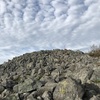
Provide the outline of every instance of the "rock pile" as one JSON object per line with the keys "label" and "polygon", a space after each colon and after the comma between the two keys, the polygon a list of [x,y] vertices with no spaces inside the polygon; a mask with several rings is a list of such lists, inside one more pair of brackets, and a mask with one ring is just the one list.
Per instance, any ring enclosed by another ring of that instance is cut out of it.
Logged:
{"label": "rock pile", "polygon": [[66,50],[67,49],[63,50],[56,49],[58,50],[50,50],[28,53],[18,57],[13,58],[13,60],[9,60],[9,61],[1,65],[0,66],[0,100],[100,100],[100,58],[93,58],[86,54],[80,51],[76,51]]}

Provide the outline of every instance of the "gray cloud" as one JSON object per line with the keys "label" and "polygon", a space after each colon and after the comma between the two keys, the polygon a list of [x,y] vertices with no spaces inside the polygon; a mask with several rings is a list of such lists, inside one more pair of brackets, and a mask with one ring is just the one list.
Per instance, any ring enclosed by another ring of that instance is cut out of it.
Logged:
{"label": "gray cloud", "polygon": [[93,44],[100,44],[100,9],[99,4],[100,6],[100,1],[98,0],[48,0],[0,0],[0,63],[19,55],[28,52],[30,52],[43,49],[50,49],[61,48],[61,49],[65,48],[77,50],[77,49],[84,50],[88,50],[89,46]]}

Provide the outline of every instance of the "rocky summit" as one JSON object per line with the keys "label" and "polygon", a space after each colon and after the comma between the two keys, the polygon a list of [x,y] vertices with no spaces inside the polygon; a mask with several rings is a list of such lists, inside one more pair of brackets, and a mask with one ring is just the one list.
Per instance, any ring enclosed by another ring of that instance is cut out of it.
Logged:
{"label": "rocky summit", "polygon": [[100,100],[100,58],[98,57],[91,57],[86,53],[80,52],[82,51],[78,51],[66,50],[68,49],[62,50],[57,49],[55,50],[48,50],[23,54],[22,56],[16,57],[11,60],[0,65],[0,100]]}

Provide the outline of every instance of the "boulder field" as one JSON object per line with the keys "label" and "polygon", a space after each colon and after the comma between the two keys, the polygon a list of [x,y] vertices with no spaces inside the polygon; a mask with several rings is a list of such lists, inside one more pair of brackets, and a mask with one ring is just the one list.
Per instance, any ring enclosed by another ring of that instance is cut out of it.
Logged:
{"label": "boulder field", "polygon": [[91,57],[86,53],[84,53],[80,51],[75,51],[64,49],[66,50],[55,49],[57,50],[42,50],[37,52],[27,53],[22,55],[18,57],[16,57],[11,60],[0,65],[0,100],[100,100],[100,58],[98,57]]}

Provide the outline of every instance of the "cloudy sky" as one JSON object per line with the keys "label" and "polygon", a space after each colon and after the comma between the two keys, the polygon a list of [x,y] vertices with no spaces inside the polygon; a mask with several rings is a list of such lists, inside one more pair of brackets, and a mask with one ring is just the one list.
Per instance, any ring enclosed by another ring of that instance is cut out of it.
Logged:
{"label": "cloudy sky", "polygon": [[89,47],[93,44],[100,44],[100,0],[0,0],[0,63],[2,63],[8,59],[10,59],[16,56],[23,54],[23,53],[35,51],[49,49],[57,49],[55,48],[63,49],[84,50],[88,50]]}

